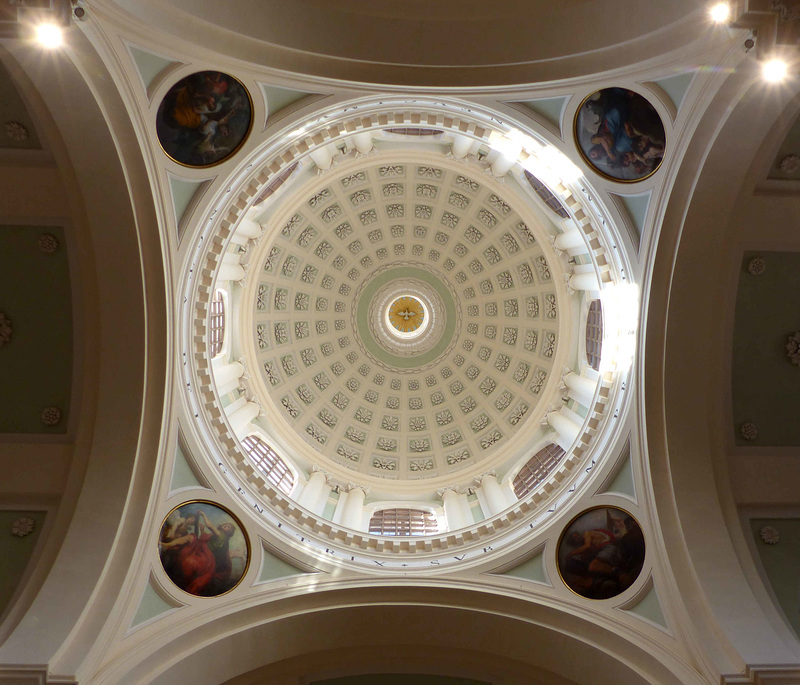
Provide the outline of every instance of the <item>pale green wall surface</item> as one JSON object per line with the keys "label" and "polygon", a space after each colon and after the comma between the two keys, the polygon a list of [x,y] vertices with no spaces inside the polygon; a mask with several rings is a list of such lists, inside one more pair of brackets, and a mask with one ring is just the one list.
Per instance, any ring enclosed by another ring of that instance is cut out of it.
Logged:
{"label": "pale green wall surface", "polygon": [[651,587],[648,593],[634,606],[628,609],[628,612],[638,615],[666,628],[668,627],[655,588]]}
{"label": "pale green wall surface", "polygon": [[561,114],[564,104],[567,99],[566,97],[557,97],[553,98],[545,98],[518,102],[530,109],[546,121],[554,125],[560,129],[560,124]]}
{"label": "pale green wall surface", "polygon": [[653,81],[664,90],[673,102],[676,108],[679,109],[697,71],[690,71]]}
{"label": "pale green wall surface", "polygon": [[638,195],[617,195],[622,203],[631,219],[632,223],[638,234],[641,237],[652,192]]}
{"label": "pale green wall surface", "polygon": [[548,584],[547,577],[544,568],[543,551],[511,569],[505,571],[497,575],[506,575],[541,583]]}
{"label": "pale green wall surface", "polygon": [[175,63],[174,61],[131,46],[130,51],[136,66],[142,78],[145,87],[148,88],[155,77],[159,74],[168,66]]}
{"label": "pale green wall surface", "polygon": [[170,177],[169,180],[176,223],[180,224],[185,212],[195,195],[204,185],[206,181],[186,181]]}
{"label": "pale green wall surface", "polygon": [[628,456],[620,467],[612,480],[603,492],[610,493],[615,493],[627,495],[635,500],[635,489],[632,466],[630,456]]}
{"label": "pale green wall surface", "polygon": [[188,487],[193,487],[204,488],[205,486],[198,480],[187,459],[179,443],[176,446],[176,452],[171,480],[170,489],[172,491]]}
{"label": "pale green wall surface", "polygon": [[131,623],[132,628],[150,619],[160,615],[175,608],[164,600],[156,591],[149,582],[145,588],[137,611]]}
{"label": "pale green wall surface", "polygon": [[273,115],[282,109],[304,98],[311,93],[296,90],[283,88],[261,84],[262,91],[267,102],[268,117]]}
{"label": "pale green wall surface", "polygon": [[309,572],[299,569],[284,561],[271,553],[266,549],[262,549],[262,561],[259,578],[259,582],[265,582],[281,578],[289,577],[297,575],[302,575]]}

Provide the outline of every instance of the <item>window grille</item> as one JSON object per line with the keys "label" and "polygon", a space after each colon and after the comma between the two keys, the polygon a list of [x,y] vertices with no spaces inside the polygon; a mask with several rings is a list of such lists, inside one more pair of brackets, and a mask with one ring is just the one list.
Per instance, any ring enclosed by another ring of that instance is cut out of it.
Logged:
{"label": "window grille", "polygon": [[288,466],[271,447],[258,437],[251,435],[242,440],[242,445],[252,461],[271,484],[284,494],[289,495],[294,485],[294,476]]}
{"label": "window grille", "polygon": [[440,130],[427,128],[389,128],[384,130],[387,133],[404,135],[415,136],[419,136],[436,135],[444,132]]}
{"label": "window grille", "polygon": [[569,214],[563,205],[559,200],[541,181],[525,169],[525,176],[533,189],[549,208],[561,218],[568,218]]}
{"label": "window grille", "polygon": [[225,329],[225,309],[222,291],[217,290],[211,302],[209,333],[210,343],[210,350],[212,358],[221,353],[223,344]]}
{"label": "window grille", "polygon": [[370,534],[393,536],[418,536],[439,533],[437,517],[432,512],[415,509],[395,508],[376,511],[370,520],[369,527]]}
{"label": "window grille", "polygon": [[517,498],[521,499],[535,490],[548,476],[566,453],[560,446],[551,443],[535,454],[522,468],[513,480],[513,487]]}
{"label": "window grille", "polygon": [[601,355],[603,332],[603,323],[601,303],[600,300],[594,300],[590,306],[587,319],[586,332],[586,344],[587,362],[595,371],[599,370]]}

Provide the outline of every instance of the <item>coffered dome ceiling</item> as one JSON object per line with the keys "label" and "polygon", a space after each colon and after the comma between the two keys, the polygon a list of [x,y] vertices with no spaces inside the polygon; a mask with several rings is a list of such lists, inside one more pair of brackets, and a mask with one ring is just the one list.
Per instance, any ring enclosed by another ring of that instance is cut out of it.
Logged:
{"label": "coffered dome ceiling", "polygon": [[[522,131],[490,129],[491,115],[453,103],[447,116],[426,103],[421,110],[392,110],[390,102],[360,102],[357,121],[347,111],[310,121],[252,154],[233,175],[194,244],[196,268],[187,271],[186,314],[191,313],[193,364],[187,364],[185,390],[203,440],[237,492],[248,501],[265,503],[281,525],[301,520],[305,533],[320,528],[326,545],[353,530],[364,531],[371,512],[403,502],[439,518],[438,533],[471,528],[486,519],[506,514],[467,538],[522,533],[521,525],[542,525],[555,509],[545,506],[582,490],[628,399],[618,386],[625,374],[631,328],[620,296],[628,291],[626,257],[611,221],[587,183],[574,181],[573,167],[556,148]],[[587,358],[586,336],[590,305],[603,295],[602,357]],[[514,477],[554,444],[559,452],[523,490],[514,491]],[[376,540],[375,549],[394,552],[391,541]],[[372,107],[380,112],[373,127],[366,125]]]}
{"label": "coffered dome ceiling", "polygon": [[272,434],[297,449],[300,438],[307,460],[324,466],[397,481],[443,476],[468,467],[487,468],[519,453],[536,433],[571,346],[570,303],[559,295],[564,290],[561,261],[553,252],[545,228],[515,190],[498,182],[477,168],[426,152],[383,152],[343,163],[297,191],[259,220],[270,227],[250,258],[243,345],[253,388],[267,411]]}

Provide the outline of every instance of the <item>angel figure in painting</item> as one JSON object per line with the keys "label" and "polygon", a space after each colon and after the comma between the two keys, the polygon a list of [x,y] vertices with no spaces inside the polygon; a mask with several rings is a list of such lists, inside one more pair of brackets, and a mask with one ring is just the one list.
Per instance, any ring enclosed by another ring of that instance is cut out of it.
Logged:
{"label": "angel figure in painting", "polygon": [[201,508],[184,518],[180,517],[162,527],[162,538],[159,544],[162,563],[169,577],[180,587],[191,594],[201,596],[216,596],[230,590],[240,578],[233,575],[233,559],[238,558],[245,562],[245,556],[239,551],[231,552],[230,541],[236,532],[236,526],[230,522],[225,522],[215,525],[209,517]]}

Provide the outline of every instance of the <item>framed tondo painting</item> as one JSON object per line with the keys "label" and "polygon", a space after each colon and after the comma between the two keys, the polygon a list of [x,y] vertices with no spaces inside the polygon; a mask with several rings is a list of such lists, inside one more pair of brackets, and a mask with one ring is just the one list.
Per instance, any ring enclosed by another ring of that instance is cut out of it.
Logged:
{"label": "framed tondo painting", "polygon": [[237,586],[247,572],[250,559],[250,544],[242,524],[230,511],[219,505],[208,501],[197,500],[181,504],[169,513],[162,524],[159,537],[159,552],[162,565],[167,575],[181,590],[196,596],[213,597],[225,594]]}
{"label": "framed tondo painting", "polygon": [[557,555],[558,570],[563,581],[573,592],[590,599],[608,599],[625,591],[636,581],[643,567],[645,556],[645,543],[642,531],[637,521],[626,510],[610,507],[597,507],[581,513],[564,530],[559,541]]}
{"label": "framed tondo painting", "polygon": [[180,164],[191,167],[207,167],[220,163],[232,155],[242,146],[250,131],[252,123],[252,103],[249,93],[242,83],[230,75],[215,71],[201,71],[183,78],[171,87],[158,108],[156,126],[158,138],[165,153],[172,159]]}
{"label": "framed tondo painting", "polygon": [[586,98],[578,109],[575,120],[575,136],[577,146],[584,160],[600,175],[612,180],[631,183],[643,180],[656,172],[662,161],[666,144],[663,122],[653,106],[641,95],[628,89],[615,87],[597,91]]}

